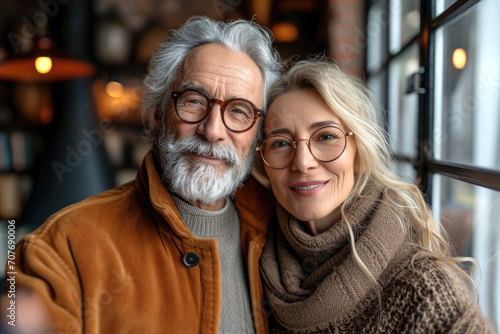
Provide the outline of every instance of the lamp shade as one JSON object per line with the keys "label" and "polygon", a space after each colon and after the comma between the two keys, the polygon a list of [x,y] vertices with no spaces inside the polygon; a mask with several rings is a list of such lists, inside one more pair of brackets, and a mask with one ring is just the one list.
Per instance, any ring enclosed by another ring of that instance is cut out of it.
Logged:
{"label": "lamp shade", "polygon": [[84,61],[68,57],[61,52],[55,49],[53,41],[46,37],[35,39],[35,44],[33,50],[26,54],[19,56],[10,58],[0,63],[0,80],[30,82],[46,82],[66,80],[76,78],[89,76],[93,74],[95,69],[93,65]]}

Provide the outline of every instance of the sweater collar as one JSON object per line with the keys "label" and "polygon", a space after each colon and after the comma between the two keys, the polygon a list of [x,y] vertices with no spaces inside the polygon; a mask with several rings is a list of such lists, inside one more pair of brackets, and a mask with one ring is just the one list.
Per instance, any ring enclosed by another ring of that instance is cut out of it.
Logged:
{"label": "sweater collar", "polygon": [[206,238],[217,237],[228,235],[232,236],[237,235],[238,230],[238,216],[232,200],[226,200],[225,205],[220,210],[214,211],[207,211],[194,206],[174,195],[171,196],[179,212],[182,219],[192,234],[196,237]]}

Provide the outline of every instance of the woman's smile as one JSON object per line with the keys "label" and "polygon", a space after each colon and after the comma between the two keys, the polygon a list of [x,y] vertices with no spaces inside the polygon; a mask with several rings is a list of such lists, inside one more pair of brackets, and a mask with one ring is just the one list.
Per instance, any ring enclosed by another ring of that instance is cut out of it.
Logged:
{"label": "woman's smile", "polygon": [[311,182],[304,182],[293,184],[292,186],[288,187],[295,193],[302,196],[313,196],[324,188],[324,186],[330,181],[313,181]]}

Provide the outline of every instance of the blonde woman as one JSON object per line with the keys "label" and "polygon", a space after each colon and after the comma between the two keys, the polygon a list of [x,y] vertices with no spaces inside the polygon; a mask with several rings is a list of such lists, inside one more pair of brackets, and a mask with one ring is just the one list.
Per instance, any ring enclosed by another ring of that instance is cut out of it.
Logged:
{"label": "blonde woman", "polygon": [[333,63],[326,60],[297,62],[270,91],[262,145],[258,149],[273,192],[278,202],[276,223],[271,225],[260,262],[265,294],[272,311],[270,325],[273,332],[309,333],[314,332],[345,333],[492,333],[493,329],[482,313],[472,293],[473,282],[460,266],[461,259],[450,256],[447,244],[416,186],[400,181],[392,171],[389,149],[382,129],[377,125],[375,105],[363,83],[342,73]]}

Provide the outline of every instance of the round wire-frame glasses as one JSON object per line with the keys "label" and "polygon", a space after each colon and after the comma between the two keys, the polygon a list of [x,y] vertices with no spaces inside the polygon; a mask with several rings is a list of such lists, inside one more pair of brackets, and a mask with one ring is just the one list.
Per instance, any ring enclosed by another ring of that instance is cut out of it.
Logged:
{"label": "round wire-frame glasses", "polygon": [[345,150],[347,143],[347,137],[355,135],[352,131],[346,132],[336,126],[324,126],[313,132],[309,139],[298,139],[294,141],[287,137],[280,135],[274,135],[264,140],[260,146],[256,148],[265,164],[274,169],[284,169],[291,165],[295,157],[298,141],[305,141],[313,157],[319,161],[324,162],[331,162],[339,158]]}
{"label": "round wire-frame glasses", "polygon": [[255,124],[258,118],[263,114],[262,110],[256,108],[254,104],[248,100],[241,98],[232,99],[225,101],[211,98],[204,93],[194,89],[187,89],[180,91],[173,91],[171,95],[174,101],[174,105],[177,116],[186,123],[192,124],[201,122],[208,116],[214,105],[216,103],[221,105],[220,111],[222,120],[224,124],[230,131],[239,133],[250,130]]}

